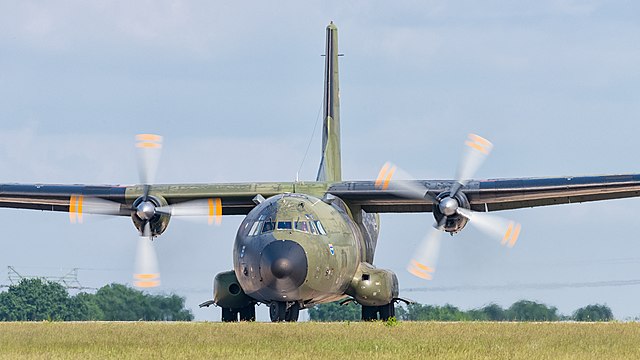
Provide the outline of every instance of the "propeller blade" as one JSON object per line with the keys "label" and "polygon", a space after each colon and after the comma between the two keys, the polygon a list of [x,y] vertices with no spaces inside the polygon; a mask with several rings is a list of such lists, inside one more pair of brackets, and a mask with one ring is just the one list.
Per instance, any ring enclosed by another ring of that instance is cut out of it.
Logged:
{"label": "propeller blade", "polygon": [[461,215],[469,219],[470,223],[488,235],[500,239],[502,245],[506,245],[511,248],[516,244],[521,231],[521,224],[493,215],[481,212],[477,212],[462,208],[460,208],[456,211]]}
{"label": "propeller blade", "polygon": [[[136,136],[136,146],[138,149],[138,166],[140,183],[144,185],[149,185],[155,183],[155,179],[160,159],[162,144],[162,136],[151,134],[140,134]],[[145,188],[145,195],[148,194],[148,188]]]}
{"label": "propeller blade", "polygon": [[434,227],[422,241],[413,257],[408,264],[407,269],[411,274],[426,280],[432,280],[435,272],[439,253],[442,231],[439,229]]}
{"label": "propeller blade", "polygon": [[451,197],[455,196],[459,190],[471,180],[486,158],[490,153],[493,147],[492,143],[483,137],[473,134],[469,134],[466,143],[465,141],[466,148],[456,174],[456,181],[450,190]]}
{"label": "propeller blade", "polygon": [[209,198],[207,199],[203,199],[193,200],[166,206],[156,208],[156,212],[166,214],[173,216],[183,216],[206,217],[209,224],[215,223],[217,225],[221,224],[222,216],[222,203],[220,198]]}
{"label": "propeller blade", "polygon": [[121,211],[121,204],[116,202],[94,197],[87,197],[83,195],[71,195],[69,201],[69,211],[70,221],[73,223],[83,223],[83,214],[115,215],[120,215]]}
{"label": "propeller blade", "polygon": [[433,195],[429,193],[429,189],[423,184],[415,180],[415,178],[392,163],[386,162],[381,169],[374,184],[377,189],[390,190],[395,194],[402,197],[414,199],[422,199],[426,198],[431,201],[436,201]]}
{"label": "propeller blade", "polygon": [[154,246],[149,223],[147,222],[145,225],[143,233],[139,238],[136,258],[134,278],[134,286],[141,288],[145,288],[156,287],[160,285],[160,276],[157,258]]}

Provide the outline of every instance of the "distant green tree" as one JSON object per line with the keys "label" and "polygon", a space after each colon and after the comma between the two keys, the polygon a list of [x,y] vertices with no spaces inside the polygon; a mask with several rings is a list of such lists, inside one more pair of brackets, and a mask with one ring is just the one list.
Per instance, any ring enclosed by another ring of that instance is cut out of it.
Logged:
{"label": "distant green tree", "polygon": [[512,305],[506,312],[506,319],[513,321],[559,321],[559,316],[555,307],[549,307],[544,304],[526,300],[520,300]]}
{"label": "distant green tree", "polygon": [[420,321],[503,321],[506,317],[505,310],[498,305],[494,304],[490,304],[482,308],[474,309],[466,311],[462,311],[456,307],[448,304],[443,306],[426,305],[415,303],[409,304],[406,308],[402,307],[396,307],[396,317],[401,320]]}
{"label": "distant green tree", "polygon": [[406,320],[406,318],[408,315],[408,311],[402,306],[396,306],[395,309],[396,319],[399,320]]}
{"label": "distant green tree", "polygon": [[493,321],[504,321],[506,318],[506,314],[504,309],[498,305],[492,303],[480,309],[481,313],[482,312],[486,318],[482,320]]}
{"label": "distant green tree", "polygon": [[414,303],[407,306],[406,313],[400,317],[401,320],[422,321],[458,321],[469,320],[469,317],[463,312],[456,307],[449,304],[442,306],[425,305]]}
{"label": "distant green tree", "polygon": [[184,308],[185,303],[185,299],[177,295],[173,294],[168,296],[158,295],[148,297],[150,313],[146,315],[151,319],[166,321],[189,321],[193,320],[193,316],[190,310]]}
{"label": "distant green tree", "polygon": [[189,321],[194,319],[191,311],[184,308],[184,298],[174,294],[169,296],[159,295],[149,295],[123,285],[111,284],[99,289],[96,294],[80,293],[75,296],[71,297],[62,285],[40,279],[24,279],[19,284],[10,286],[8,291],[0,293],[0,321],[39,321],[43,320],[66,321],[105,320],[136,320]]}
{"label": "distant green tree", "polygon": [[473,321],[488,321],[489,319],[486,313],[481,309],[470,309],[472,310],[465,311],[466,320]]}
{"label": "distant green tree", "polygon": [[103,315],[103,319],[108,321],[115,320],[135,321],[139,320],[152,321],[156,320],[165,321],[189,321],[193,319],[191,311],[184,309],[184,298],[174,295],[169,296],[153,295],[146,295],[140,291],[121,284],[111,284],[103,287],[98,290],[95,295],[95,302],[102,311]]}
{"label": "distant green tree", "polygon": [[611,321],[613,318],[613,314],[610,308],[606,305],[594,304],[576,310],[573,314],[572,319],[576,321],[594,322],[607,321]]}
{"label": "distant green tree", "polygon": [[309,309],[309,316],[311,321],[320,321],[324,322],[339,321],[359,321],[361,318],[361,307],[358,303],[351,302],[342,306],[337,302],[331,302],[333,303],[320,304]]}
{"label": "distant green tree", "polygon": [[141,291],[133,289],[124,285],[115,283],[104,286],[97,291],[95,295],[95,302],[103,312],[104,316],[103,320],[110,321],[128,321],[147,320],[145,317],[147,309],[147,305],[145,301],[144,295]]}
{"label": "distant green tree", "polygon": [[70,318],[66,320],[83,321],[97,321],[104,320],[104,314],[102,310],[96,302],[94,294],[86,293],[82,292],[71,298],[69,313],[70,313]]}
{"label": "distant green tree", "polygon": [[0,293],[0,320],[5,321],[31,321],[54,320],[64,320],[69,318],[69,294],[63,286],[54,282],[50,282],[40,279],[22,279],[18,285],[11,285],[7,292]]}

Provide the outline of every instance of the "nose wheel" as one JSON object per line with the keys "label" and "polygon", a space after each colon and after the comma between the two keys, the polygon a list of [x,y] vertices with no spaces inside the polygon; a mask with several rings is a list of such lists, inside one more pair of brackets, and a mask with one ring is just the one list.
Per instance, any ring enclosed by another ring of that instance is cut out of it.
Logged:
{"label": "nose wheel", "polygon": [[299,315],[300,307],[299,303],[295,302],[291,303],[274,301],[269,304],[270,312],[270,317],[272,322],[297,322]]}

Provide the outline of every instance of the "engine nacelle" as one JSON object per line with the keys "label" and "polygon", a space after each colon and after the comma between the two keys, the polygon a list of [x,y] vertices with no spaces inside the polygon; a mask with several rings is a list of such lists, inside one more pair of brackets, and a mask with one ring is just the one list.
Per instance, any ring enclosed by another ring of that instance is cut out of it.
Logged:
{"label": "engine nacelle", "polygon": [[379,306],[391,303],[393,299],[398,297],[399,292],[398,281],[395,273],[384,269],[378,269],[367,263],[361,263],[355,275],[347,292],[347,294],[351,296],[360,304],[366,306]]}
{"label": "engine nacelle", "polygon": [[234,271],[223,272],[216,275],[214,279],[214,295],[213,300],[216,305],[225,308],[237,309],[244,308],[255,303],[254,299],[245,294],[243,290],[240,286]]}
{"label": "engine nacelle", "polygon": [[[162,214],[156,213],[149,221],[152,236],[159,236],[165,231],[168,226],[170,218],[170,215],[166,214]],[[137,228],[140,234],[142,234],[145,221],[139,217],[137,213],[134,210],[131,217],[135,227]],[[159,207],[168,205],[168,202],[162,197],[153,195],[155,196],[148,196],[147,201],[152,202],[155,207]],[[139,198],[135,200],[133,204],[133,208],[137,208],[143,201],[143,197],[139,197]]]}
{"label": "engine nacelle", "polygon": [[[449,215],[445,221],[443,230],[450,233],[457,233],[463,229],[466,225],[468,223],[468,219],[458,214]],[[457,203],[457,206],[461,208],[470,209],[470,204],[467,198],[463,193],[459,191],[453,198]],[[433,214],[437,224],[439,224],[445,216],[441,211],[439,206],[434,206],[433,210]],[[449,197],[449,191],[438,194],[437,199],[439,202]]]}

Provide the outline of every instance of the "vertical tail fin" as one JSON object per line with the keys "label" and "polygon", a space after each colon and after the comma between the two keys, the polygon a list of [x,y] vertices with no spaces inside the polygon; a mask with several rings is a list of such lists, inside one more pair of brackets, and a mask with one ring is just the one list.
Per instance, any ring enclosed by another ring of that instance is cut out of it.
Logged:
{"label": "vertical tail fin", "polygon": [[322,156],[317,176],[317,181],[326,181],[330,182],[341,181],[341,160],[340,137],[340,120],[339,87],[337,27],[331,22],[326,29],[325,75],[324,84],[323,117],[322,150]]}

